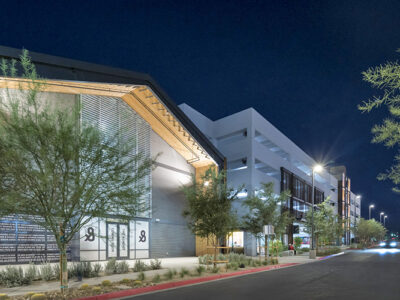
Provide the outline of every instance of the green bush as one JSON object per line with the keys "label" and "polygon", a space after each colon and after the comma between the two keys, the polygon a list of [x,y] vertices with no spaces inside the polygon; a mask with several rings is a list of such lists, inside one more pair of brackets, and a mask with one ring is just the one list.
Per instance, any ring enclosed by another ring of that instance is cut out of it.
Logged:
{"label": "green bush", "polygon": [[267,260],[263,260],[262,263],[262,265],[266,266],[267,264],[268,266],[268,261]]}
{"label": "green bush", "polygon": [[94,277],[98,277],[100,276],[100,272],[101,272],[103,268],[101,264],[97,263],[96,262],[93,266],[92,271],[92,275],[90,276]]}
{"label": "green bush", "polygon": [[110,280],[103,280],[101,283],[102,286],[111,286],[112,284]]}
{"label": "green bush", "polygon": [[105,272],[107,275],[114,274],[116,273],[117,265],[116,259],[114,258],[113,258],[108,261],[107,262],[106,266],[105,267]]}
{"label": "green bush", "polygon": [[128,273],[129,271],[129,266],[127,262],[126,261],[122,261],[116,264],[116,272],[117,274],[121,274]]}
{"label": "green bush", "polygon": [[33,300],[45,300],[47,299],[46,295],[41,293],[37,293],[37,294],[32,295],[30,299]]}
{"label": "green bush", "polygon": [[174,275],[174,274],[176,271],[174,273],[174,271],[170,269],[164,274],[164,278],[167,280],[169,280],[173,279]]}
{"label": "green bush", "polygon": [[144,273],[145,272],[140,272],[138,275],[137,280],[142,281],[144,281],[146,277]]}
{"label": "green bush", "polygon": [[152,282],[157,283],[159,283],[161,280],[161,278],[159,274],[157,274],[152,278]]}
{"label": "green bush", "polygon": [[[60,277],[61,272],[60,270],[60,266],[59,264],[55,264],[54,266],[53,264],[53,274],[55,279],[61,278]],[[68,276],[70,277],[69,273]]]}
{"label": "green bush", "polygon": [[0,300],[9,300],[10,298],[7,294],[1,293],[0,294]]}
{"label": "green bush", "polygon": [[80,265],[81,265],[82,277],[87,278],[93,277],[92,276],[92,267],[91,262],[81,262]]}
{"label": "green bush", "polygon": [[133,272],[142,272],[147,270],[148,268],[146,264],[140,260],[136,260],[133,268]]}
{"label": "green bush", "polygon": [[208,254],[201,256],[198,257],[199,263],[200,264],[206,265],[210,265],[212,260],[214,260],[213,256]]}
{"label": "green bush", "polygon": [[331,248],[323,249],[319,249],[317,253],[317,256],[326,256],[339,253],[340,251],[341,253],[341,249],[338,247],[333,247]]}
{"label": "green bush", "polygon": [[298,250],[301,249],[301,245],[303,241],[301,237],[295,237],[294,240],[294,246],[296,251],[300,251]]}
{"label": "green bush", "polygon": [[141,286],[142,285],[142,281],[140,280],[135,280],[134,282],[134,286]]}
{"label": "green bush", "polygon": [[49,264],[45,264],[40,267],[40,276],[43,280],[48,281],[50,281],[55,278],[54,275],[53,269],[51,265]]}
{"label": "green bush", "polygon": [[26,284],[30,284],[31,282],[37,278],[38,273],[36,265],[32,264],[30,264],[28,268],[26,270],[24,275]]}
{"label": "green bush", "polygon": [[29,284],[28,279],[26,279],[24,275],[22,267],[7,266],[5,270],[3,270],[0,274],[0,285],[4,285],[8,287],[12,287],[19,286],[26,284]]}
{"label": "green bush", "polygon": [[[30,298],[36,293],[34,292],[29,292],[25,294],[24,297],[24,298],[28,299],[32,299]],[[1,300],[1,297],[0,299]]]}
{"label": "green bush", "polygon": [[90,285],[89,287],[89,284],[85,283],[81,285],[79,289],[81,290],[85,290],[89,289]]}
{"label": "green bush", "polygon": [[213,273],[218,273],[220,270],[220,268],[216,266],[212,268],[211,271]]}
{"label": "green bush", "polygon": [[130,284],[131,282],[131,280],[127,278],[125,278],[121,280],[120,283],[123,284]]}
{"label": "green bush", "polygon": [[196,271],[199,276],[202,275],[202,274],[205,270],[204,266],[201,266],[201,265],[197,267],[196,270]]}
{"label": "green bush", "polygon": [[161,269],[161,260],[157,259],[153,259],[155,260],[151,260],[150,263],[150,268],[153,270]]}
{"label": "green bush", "polygon": [[186,274],[187,276],[189,274],[189,270],[186,269],[186,268],[181,268],[181,272],[180,270],[179,275],[182,279]]}

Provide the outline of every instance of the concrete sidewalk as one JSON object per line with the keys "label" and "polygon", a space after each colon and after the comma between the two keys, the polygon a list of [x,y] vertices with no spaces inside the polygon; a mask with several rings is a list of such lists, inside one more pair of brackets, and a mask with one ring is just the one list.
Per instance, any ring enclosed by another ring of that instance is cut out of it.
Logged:
{"label": "concrete sidewalk", "polygon": [[[192,270],[199,266],[198,257],[181,257],[177,258],[168,258],[160,259],[162,263],[162,269],[145,271],[146,278],[151,278],[157,274],[161,275],[165,273],[170,269],[174,269],[178,271],[182,268]],[[23,295],[29,292],[45,292],[59,289],[59,282],[57,281],[45,282],[41,280],[30,285],[10,288],[1,288],[0,292],[12,296]],[[119,281],[125,278],[132,279],[136,279],[139,273],[128,273],[124,274],[118,274],[92,278],[85,278],[79,282],[74,279],[69,281],[69,287],[79,287],[84,283],[91,285],[99,284],[104,280],[109,280],[113,282]],[[279,264],[296,263],[301,264],[315,262],[319,260],[309,260],[308,255],[302,254],[304,255],[293,256],[279,257]],[[134,266],[135,260],[127,261],[132,268]],[[143,259],[142,261],[149,265],[150,259]]]}

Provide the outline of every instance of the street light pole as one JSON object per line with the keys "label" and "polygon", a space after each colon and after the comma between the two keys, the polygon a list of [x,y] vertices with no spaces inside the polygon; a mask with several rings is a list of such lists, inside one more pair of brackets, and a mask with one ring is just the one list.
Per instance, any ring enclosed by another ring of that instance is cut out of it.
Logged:
{"label": "street light pole", "polygon": [[380,223],[382,223],[382,217],[384,214],[384,212],[381,212],[380,215]]}
{"label": "street light pole", "polygon": [[311,249],[309,254],[309,258],[311,259],[315,259],[316,257],[315,241],[314,232],[314,207],[315,203],[314,182],[315,172],[318,172],[322,170],[322,166],[318,165],[317,165],[312,168],[312,215],[311,242]]}
{"label": "street light pole", "polygon": [[386,221],[387,215],[385,215],[384,218],[384,228],[386,225]]}
{"label": "street light pole", "polygon": [[371,218],[371,209],[375,207],[374,206],[372,203],[369,207],[369,221]]}

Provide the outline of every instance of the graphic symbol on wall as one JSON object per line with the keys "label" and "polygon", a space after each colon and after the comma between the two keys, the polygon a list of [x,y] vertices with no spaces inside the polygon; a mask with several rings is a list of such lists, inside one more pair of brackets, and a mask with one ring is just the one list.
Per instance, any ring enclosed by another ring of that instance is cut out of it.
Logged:
{"label": "graphic symbol on wall", "polygon": [[85,234],[85,241],[87,241],[91,242],[95,240],[95,236],[94,229],[93,227],[89,227],[87,230],[87,234]]}
{"label": "graphic symbol on wall", "polygon": [[140,242],[146,242],[146,234],[145,230],[143,230],[140,232],[139,241]]}

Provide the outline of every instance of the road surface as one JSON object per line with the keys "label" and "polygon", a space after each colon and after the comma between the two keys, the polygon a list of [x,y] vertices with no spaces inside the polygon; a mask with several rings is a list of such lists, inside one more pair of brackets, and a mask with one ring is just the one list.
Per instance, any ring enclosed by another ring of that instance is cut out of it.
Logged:
{"label": "road surface", "polygon": [[131,297],[126,299],[143,300],[176,300],[185,299],[189,300],[260,299],[286,299],[290,300],[333,299],[376,299],[383,300],[400,299],[400,249],[373,249],[362,251],[350,251],[346,254],[325,260],[287,268],[216,281],[159,292]]}

